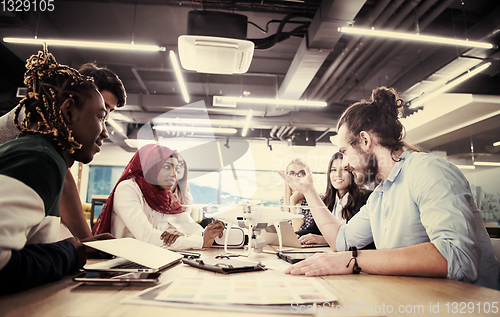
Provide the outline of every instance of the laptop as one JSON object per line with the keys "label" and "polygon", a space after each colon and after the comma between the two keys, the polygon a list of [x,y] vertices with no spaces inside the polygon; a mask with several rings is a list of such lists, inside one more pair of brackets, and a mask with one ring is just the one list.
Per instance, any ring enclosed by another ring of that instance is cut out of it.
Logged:
{"label": "laptop", "polygon": [[126,272],[141,272],[154,273],[179,262],[184,257],[180,254],[142,241],[131,238],[122,238],[120,239],[113,239],[88,242],[82,242],[85,245],[110,254],[116,256],[114,259],[84,266],[84,270],[91,271]]}
{"label": "laptop", "polygon": [[[326,247],[330,246],[327,243],[323,244],[301,244],[297,237],[297,234],[293,230],[293,229],[289,223],[285,221],[280,223],[280,227],[282,238],[282,246],[285,247],[301,248],[322,247]],[[261,235],[266,241],[268,245],[275,245],[279,246],[279,241],[275,226],[273,225],[264,230],[261,231]]]}

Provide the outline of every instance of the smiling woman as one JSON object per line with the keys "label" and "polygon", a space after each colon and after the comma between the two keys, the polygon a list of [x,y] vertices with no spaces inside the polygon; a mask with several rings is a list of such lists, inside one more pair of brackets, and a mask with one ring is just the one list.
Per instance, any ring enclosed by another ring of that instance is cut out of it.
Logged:
{"label": "smiling woman", "polygon": [[[332,157],[328,165],[327,175],[327,183],[325,193],[322,198],[324,204],[333,215],[343,223],[347,223],[366,203],[371,191],[361,188],[355,181],[355,176],[350,170],[341,153],[337,152]],[[313,218],[311,224],[303,230],[296,232],[301,236],[300,241],[305,244],[318,243],[326,243],[326,239],[322,235],[322,234]],[[372,243],[364,248],[374,249],[375,245]]]}
{"label": "smiling woman", "polygon": [[172,192],[177,183],[176,168],[178,164],[177,152],[163,145],[149,144],[140,148],[131,159],[106,202],[93,229],[93,234],[109,232],[118,238],[131,237],[159,246],[165,245],[172,249],[186,249],[207,247],[211,246],[216,236],[222,237],[223,223],[217,221],[210,225],[205,230],[191,218]]}

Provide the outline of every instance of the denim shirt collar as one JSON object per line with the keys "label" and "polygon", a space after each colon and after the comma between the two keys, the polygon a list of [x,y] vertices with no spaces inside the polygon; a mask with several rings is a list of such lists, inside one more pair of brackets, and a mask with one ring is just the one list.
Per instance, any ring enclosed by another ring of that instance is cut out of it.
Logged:
{"label": "denim shirt collar", "polygon": [[409,150],[405,150],[400,156],[398,160],[393,168],[390,173],[386,180],[392,183],[396,179],[400,172],[404,164],[406,159],[412,152]]}
{"label": "denim shirt collar", "polygon": [[395,180],[399,174],[404,164],[406,159],[412,152],[409,150],[405,150],[400,156],[398,160],[393,168],[390,173],[386,180],[382,182],[376,187],[374,191],[382,191],[382,192],[388,188]]}

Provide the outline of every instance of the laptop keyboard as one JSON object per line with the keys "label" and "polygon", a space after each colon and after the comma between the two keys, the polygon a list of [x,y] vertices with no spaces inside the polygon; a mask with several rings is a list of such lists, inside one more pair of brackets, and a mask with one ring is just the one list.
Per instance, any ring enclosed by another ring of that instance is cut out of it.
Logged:
{"label": "laptop keyboard", "polygon": [[126,263],[120,264],[112,267],[112,269],[150,269],[149,267],[141,265],[137,263],[133,262],[128,262]]}

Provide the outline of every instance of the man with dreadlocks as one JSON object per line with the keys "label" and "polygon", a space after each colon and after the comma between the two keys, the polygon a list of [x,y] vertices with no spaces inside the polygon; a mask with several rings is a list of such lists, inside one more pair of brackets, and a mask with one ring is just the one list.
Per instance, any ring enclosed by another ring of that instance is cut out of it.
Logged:
{"label": "man with dreadlocks", "polygon": [[[26,66],[25,81],[29,91],[27,96],[21,101],[17,108],[15,121],[21,132],[18,138],[0,145],[0,294],[12,293],[60,279],[66,274],[82,267],[86,261],[86,251],[78,239],[74,237],[58,242],[59,224],[59,206],[61,193],[68,168],[76,161],[89,163],[100,149],[103,141],[108,136],[104,121],[108,113],[105,107],[103,99],[90,78],[82,75],[74,69],[57,63],[54,57],[45,49],[28,59]],[[25,110],[25,117],[20,124],[17,118],[23,106]]]}
{"label": "man with dreadlocks", "polygon": [[[76,184],[70,171],[66,172],[66,178],[61,197],[60,210],[61,222],[65,224],[72,234],[79,239],[83,239],[93,236],[84,216],[80,199]],[[126,101],[126,94],[124,86],[122,82],[114,72],[106,68],[98,67],[93,63],[87,63],[80,67],[79,72],[83,75],[92,77],[95,85],[103,97],[108,114],[118,107],[122,107]],[[15,138],[20,132],[17,127],[14,120],[16,107],[14,109],[0,118],[0,144]],[[24,120],[24,109],[20,109],[19,120]]]}

